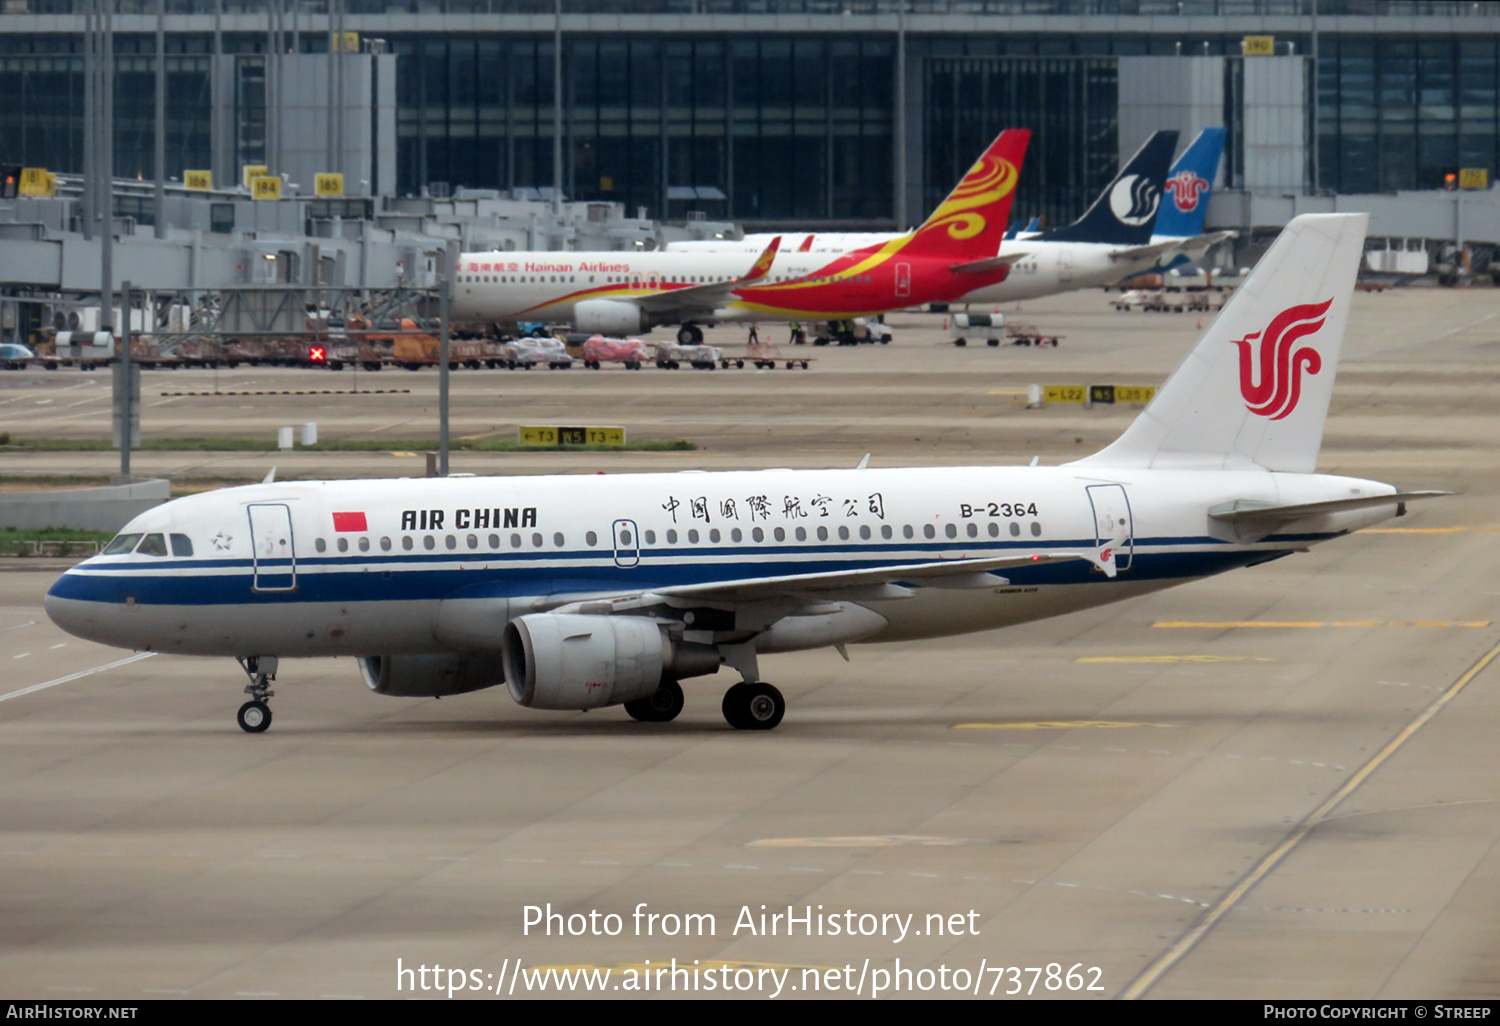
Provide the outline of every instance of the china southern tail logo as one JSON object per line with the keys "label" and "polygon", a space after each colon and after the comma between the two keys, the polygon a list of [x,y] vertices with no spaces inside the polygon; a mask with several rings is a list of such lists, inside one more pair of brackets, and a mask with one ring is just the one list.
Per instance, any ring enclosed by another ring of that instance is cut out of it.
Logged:
{"label": "china southern tail logo", "polygon": [[1172,194],[1177,209],[1185,213],[1193,211],[1198,204],[1200,195],[1209,189],[1209,183],[1191,170],[1183,170],[1174,175],[1165,182],[1165,189]]}
{"label": "china southern tail logo", "polygon": [[[1309,345],[1293,351],[1295,344],[1304,337],[1320,330],[1332,299],[1320,303],[1294,306],[1277,315],[1264,332],[1250,333],[1242,339],[1231,342],[1240,348],[1240,384],[1242,395],[1250,412],[1274,420],[1282,419],[1294,411],[1299,402],[1302,371],[1315,376],[1321,369],[1321,356]],[[1253,352],[1255,339],[1260,339],[1258,366]]]}
{"label": "china southern tail logo", "polygon": [[1111,211],[1119,221],[1133,227],[1145,224],[1155,215],[1160,197],[1160,189],[1154,186],[1144,175],[1130,175],[1120,179],[1111,190],[1109,199]]}

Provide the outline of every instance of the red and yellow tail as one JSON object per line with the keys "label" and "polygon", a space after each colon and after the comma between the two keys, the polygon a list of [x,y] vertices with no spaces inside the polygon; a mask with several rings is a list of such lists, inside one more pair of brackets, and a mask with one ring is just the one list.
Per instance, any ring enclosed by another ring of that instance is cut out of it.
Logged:
{"label": "red and yellow tail", "polygon": [[1030,136],[1029,129],[1011,129],[1001,133],[944,201],[912,235],[902,250],[905,254],[937,256],[957,261],[984,259],[997,255],[1009,220],[1011,205]]}

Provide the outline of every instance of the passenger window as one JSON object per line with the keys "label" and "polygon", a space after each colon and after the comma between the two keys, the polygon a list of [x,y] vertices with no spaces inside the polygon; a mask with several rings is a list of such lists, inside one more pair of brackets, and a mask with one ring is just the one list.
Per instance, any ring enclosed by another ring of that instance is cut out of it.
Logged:
{"label": "passenger window", "polygon": [[1042,533],[1042,530],[1038,522],[1033,522],[1030,526],[1030,531],[1033,537],[1040,537]]}
{"label": "passenger window", "polygon": [[326,541],[322,538],[315,539],[315,550],[320,553],[325,552],[326,550]]}
{"label": "passenger window", "polygon": [[967,525],[967,534],[969,538],[976,538],[978,535],[978,525],[972,522]]}
{"label": "passenger window", "polygon": [[756,542],[762,542],[764,539],[764,533],[762,529],[757,527],[752,530],[752,539]]}
{"label": "passenger window", "polygon": [[775,540],[779,542],[785,541],[785,530],[780,527],[776,527],[773,532]]}
{"label": "passenger window", "polygon": [[668,529],[665,536],[668,544],[673,545],[677,544],[678,540],[677,532],[673,529]]}
{"label": "passenger window", "polygon": [[361,552],[367,552],[370,548],[369,538],[361,536],[358,541],[358,547]]}
{"label": "passenger window", "polygon": [[186,557],[190,557],[194,554],[191,539],[186,535],[178,533],[172,533],[170,537],[172,552],[173,556]]}
{"label": "passenger window", "polygon": [[695,529],[690,529],[688,533],[688,541],[692,544],[696,544],[699,542],[700,538],[699,532]]}
{"label": "passenger window", "polygon": [[893,531],[890,525],[881,525],[881,532],[882,538],[887,540],[891,539],[893,535]]}
{"label": "passenger window", "polygon": [[336,540],[336,546],[339,552],[346,552],[348,549],[348,542],[346,538],[341,537]]}
{"label": "passenger window", "polygon": [[849,540],[850,536],[849,530],[847,526],[840,526],[838,530],[839,539],[845,541]]}
{"label": "passenger window", "polygon": [[164,535],[155,533],[145,535],[136,550],[137,554],[160,556],[166,556],[168,551]]}
{"label": "passenger window", "polygon": [[585,539],[586,543],[589,547],[593,547],[597,545],[597,534],[593,531],[586,532]]}
{"label": "passenger window", "polygon": [[512,549],[517,549],[521,547],[522,543],[521,536],[518,534],[512,534],[510,537],[510,544]]}
{"label": "passenger window", "polygon": [[496,534],[490,534],[487,539],[489,547],[492,550],[500,548],[500,537]]}
{"label": "passenger window", "polygon": [[731,532],[731,540],[736,543],[742,542],[743,534],[740,528],[734,528]]}
{"label": "passenger window", "polygon": [[795,530],[795,536],[798,541],[806,541],[807,537],[807,533],[804,527],[799,526]]}
{"label": "passenger window", "polygon": [[823,526],[819,526],[817,529],[817,537],[819,541],[827,541],[829,536],[827,528]]}
{"label": "passenger window", "polygon": [[936,534],[934,526],[931,524],[927,524],[923,526],[923,534],[925,539],[933,539]]}
{"label": "passenger window", "polygon": [[457,545],[457,540],[455,536],[451,535],[447,535],[445,538],[445,546],[449,551],[456,549]]}
{"label": "passenger window", "polygon": [[436,546],[435,537],[430,535],[424,536],[423,543],[424,548],[428,550],[433,550]]}
{"label": "passenger window", "polygon": [[534,533],[532,536],[532,543],[534,548],[541,548],[544,544],[544,536],[540,533]]}
{"label": "passenger window", "polygon": [[990,537],[994,538],[999,536],[1000,532],[998,523],[992,522],[988,526],[988,532]]}
{"label": "passenger window", "polygon": [[903,526],[903,537],[906,539],[912,539],[914,536],[914,531],[912,526],[908,524]]}
{"label": "passenger window", "polygon": [[410,551],[413,549],[413,540],[411,536],[403,536],[402,541],[402,546],[403,550]]}
{"label": "passenger window", "polygon": [[554,545],[559,548],[565,547],[565,535],[559,532],[554,534]]}
{"label": "passenger window", "polygon": [[479,546],[479,541],[477,536],[473,534],[469,534],[466,539],[467,547],[471,550],[476,550]]}
{"label": "passenger window", "polygon": [[956,538],[958,533],[956,524],[950,523],[945,526],[945,533],[948,539],[952,539]]}
{"label": "passenger window", "polygon": [[[630,531],[626,530],[622,530],[619,534],[620,544],[624,546],[630,546],[632,542],[632,535]],[[654,541],[654,534],[651,540]]]}
{"label": "passenger window", "polygon": [[[646,544],[656,544],[656,535],[654,530],[648,530],[642,533]],[[627,532],[622,532],[622,542],[628,545],[630,540]]]}
{"label": "passenger window", "polygon": [[1018,523],[1012,522],[1009,526],[1009,532],[1012,537],[1019,537],[1021,533],[1020,527]]}
{"label": "passenger window", "polygon": [[392,547],[391,539],[387,536],[383,536],[380,540],[380,547],[382,551],[390,551]]}
{"label": "passenger window", "polygon": [[709,533],[709,540],[713,543],[718,543],[721,539],[721,532],[717,529],[711,529]]}

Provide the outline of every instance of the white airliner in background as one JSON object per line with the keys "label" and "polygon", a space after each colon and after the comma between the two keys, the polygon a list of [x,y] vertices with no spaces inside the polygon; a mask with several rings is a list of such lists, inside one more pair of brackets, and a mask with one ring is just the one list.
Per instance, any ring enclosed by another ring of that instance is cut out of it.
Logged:
{"label": "white airliner in background", "polygon": [[[999,251],[1014,256],[1010,273],[1004,280],[969,291],[957,302],[975,305],[996,305],[1113,284],[1127,277],[1160,269],[1162,264],[1201,257],[1212,246],[1233,236],[1234,232],[1201,232],[1226,133],[1222,127],[1204,129],[1169,171],[1167,167],[1178,133],[1156,132],[1125,165],[1082,217],[1064,228],[1008,237]],[[879,244],[894,236],[881,233],[787,233],[780,236],[783,249],[820,254]],[[752,234],[741,240],[709,240],[671,243],[669,250],[691,252],[728,251],[751,253],[764,249],[772,235]]]}
{"label": "white airliner in background", "polygon": [[251,677],[240,726],[256,732],[270,724],[270,683],[284,657],[357,656],[367,687],[383,696],[449,696],[505,684],[515,701],[535,709],[578,710],[620,704],[637,720],[669,721],[683,708],[681,681],[729,668],[741,679],[723,694],[722,714],[737,729],[770,729],[786,711],[780,691],[760,678],[759,657],[773,652],[950,635],[1016,624],[1148,593],[1235,568],[1264,563],[1404,512],[1404,502],[1433,492],[1403,493],[1381,482],[1314,473],[1364,236],[1366,215],[1338,214],[1295,218],[1151,404],[1118,440],[1096,455],[1061,466],[825,470],[264,483],[180,498],[135,518],[104,552],[64,573],[45,598],[47,615],[73,635],[126,649],[237,657]]}

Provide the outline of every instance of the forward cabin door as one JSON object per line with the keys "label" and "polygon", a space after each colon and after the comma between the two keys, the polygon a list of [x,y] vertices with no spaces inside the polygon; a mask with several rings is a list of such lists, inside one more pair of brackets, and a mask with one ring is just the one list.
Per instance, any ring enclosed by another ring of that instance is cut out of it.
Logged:
{"label": "forward cabin door", "polygon": [[296,573],[292,522],[289,505],[277,503],[249,504],[248,511],[253,551],[253,563],[254,575],[252,589],[256,592],[288,592],[296,589]]}
{"label": "forward cabin door", "polygon": [[1096,545],[1101,546],[1115,536],[1117,527],[1124,527],[1124,538],[1115,554],[1115,564],[1118,571],[1129,570],[1133,553],[1133,520],[1124,486],[1117,484],[1088,485],[1087,491],[1093,510],[1096,527]]}
{"label": "forward cabin door", "polygon": [[1058,279],[1060,283],[1069,283],[1073,281],[1073,271],[1074,263],[1072,254],[1064,250],[1059,252],[1058,259]]}

